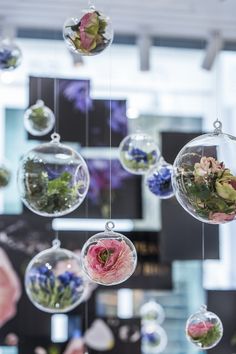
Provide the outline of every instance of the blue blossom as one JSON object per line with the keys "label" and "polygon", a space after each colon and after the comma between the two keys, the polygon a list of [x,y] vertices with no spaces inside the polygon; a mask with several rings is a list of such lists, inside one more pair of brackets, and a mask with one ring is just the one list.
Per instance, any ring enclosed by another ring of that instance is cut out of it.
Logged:
{"label": "blue blossom", "polygon": [[13,59],[12,58],[12,52],[8,49],[2,49],[4,50],[0,50],[0,68],[5,68],[8,64],[9,60]]}
{"label": "blue blossom", "polygon": [[151,345],[158,345],[160,342],[160,336],[155,332],[148,332],[150,333],[146,333],[145,332],[144,337]]}
{"label": "blue blossom", "polygon": [[156,195],[160,197],[167,197],[172,195],[173,194],[173,190],[171,181],[172,177],[170,169],[166,167],[162,167],[158,172],[158,170],[152,173],[152,175],[147,178],[147,184],[151,192]]}
{"label": "blue blossom", "polygon": [[138,148],[132,148],[129,152],[129,154],[132,158],[134,160],[138,163],[141,162],[148,162],[148,157],[147,153],[142,150]]}
{"label": "blue blossom", "polygon": [[58,278],[63,285],[66,286],[71,285],[71,287],[77,287],[81,285],[82,285],[82,281],[81,277],[76,276],[74,273],[66,271],[62,274],[58,276]]}

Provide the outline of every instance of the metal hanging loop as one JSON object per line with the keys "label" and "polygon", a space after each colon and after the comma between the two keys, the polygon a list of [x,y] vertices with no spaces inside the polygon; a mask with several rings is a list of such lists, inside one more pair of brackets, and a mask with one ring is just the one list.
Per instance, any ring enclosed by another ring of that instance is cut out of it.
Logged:
{"label": "metal hanging loop", "polygon": [[213,123],[214,129],[215,127],[214,134],[218,134],[222,133],[222,123],[217,117],[217,120]]}
{"label": "metal hanging loop", "polygon": [[113,221],[109,220],[110,221],[107,221],[105,226],[105,230],[110,232],[113,231],[114,227],[115,229],[115,223]]}
{"label": "metal hanging loop", "polygon": [[59,143],[60,141],[60,135],[58,133],[54,132],[55,133],[51,134],[51,137],[52,141],[50,142],[55,143]]}

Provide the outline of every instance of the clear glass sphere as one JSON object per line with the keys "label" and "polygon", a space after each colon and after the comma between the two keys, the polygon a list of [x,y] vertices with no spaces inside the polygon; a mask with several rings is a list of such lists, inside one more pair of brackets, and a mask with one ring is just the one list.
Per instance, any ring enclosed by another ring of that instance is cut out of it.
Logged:
{"label": "clear glass sphere", "polygon": [[168,341],[167,335],[164,329],[157,324],[157,323],[152,322],[150,323],[144,324],[142,327],[142,333],[141,350],[143,354],[157,354],[163,352],[166,348]]}
{"label": "clear glass sphere", "polygon": [[18,170],[18,183],[20,195],[23,202],[30,210],[39,215],[51,217],[66,215],[76,209],[83,201],[88,191],[90,178],[87,166],[82,156],[72,149],[60,143],[57,138],[58,134],[52,134],[57,137],[50,142],[39,145],[25,154],[20,162]]}
{"label": "clear glass sphere", "polygon": [[143,133],[136,133],[128,136],[123,139],[119,147],[119,151],[120,161],[124,169],[133,174],[143,175],[155,165],[158,161],[160,157],[160,152],[158,147],[156,143],[152,137],[147,134]]}
{"label": "clear glass sphere", "polygon": [[22,59],[22,54],[20,49],[18,46],[8,39],[4,39],[4,40],[0,42],[0,71],[3,70],[13,70],[17,68],[21,63]]}
{"label": "clear glass sphere", "polygon": [[207,311],[207,308],[204,304],[199,311],[189,317],[186,324],[186,335],[187,339],[198,347],[202,349],[209,349],[214,347],[218,344],[221,339],[223,335],[223,326],[221,321],[217,315],[211,312]]}
{"label": "clear glass sphere", "polygon": [[66,249],[60,248],[60,244],[54,243],[53,247],[37,254],[30,262],[27,267],[25,274],[25,287],[27,295],[33,304],[40,310],[51,313],[67,312],[78,306],[83,300],[84,291],[86,286],[86,280],[84,277],[81,267],[79,257],[72,252]]}
{"label": "clear glass sphere", "polygon": [[12,173],[9,166],[8,162],[4,161],[0,162],[0,189],[2,189],[8,186],[11,180]]}
{"label": "clear glass sphere", "polygon": [[163,307],[155,301],[153,300],[151,300],[141,306],[140,313],[142,319],[142,323],[149,322],[153,321],[159,324],[161,324],[164,322],[165,318],[165,313]]}
{"label": "clear glass sphere", "polygon": [[112,43],[113,37],[113,30],[111,22],[109,18],[99,11],[92,7],[90,9],[82,11],[82,15],[80,17],[67,19],[64,25],[63,30],[63,36],[66,43],[71,50],[81,55],[88,56],[96,55],[102,52]]}
{"label": "clear glass sphere", "polygon": [[172,175],[173,169],[172,165],[166,162],[161,158],[158,164],[148,171],[145,178],[146,184],[151,192],[155,195],[161,199],[166,199],[171,198],[174,194],[173,188],[172,185]]}
{"label": "clear glass sphere", "polygon": [[202,135],[194,139],[184,146],[177,156],[173,166],[173,186],[177,200],[184,209],[194,217],[200,221],[212,224],[222,224],[236,219],[236,163],[234,157],[236,149],[236,138],[226,134],[214,132],[214,133]]}
{"label": "clear glass sphere", "polygon": [[46,106],[42,100],[37,100],[36,104],[33,105],[27,109],[24,115],[24,124],[27,131],[31,134],[35,136],[42,136],[48,134],[53,128],[55,124],[55,118],[54,114],[51,109],[50,109]]}
{"label": "clear glass sphere", "polygon": [[106,230],[91,237],[84,245],[81,252],[81,258],[84,271],[92,281],[99,284],[109,286],[121,283],[128,279],[134,272],[137,264],[137,255],[136,250],[132,242],[125,236],[119,233],[113,231],[114,226],[113,222],[106,223]]}

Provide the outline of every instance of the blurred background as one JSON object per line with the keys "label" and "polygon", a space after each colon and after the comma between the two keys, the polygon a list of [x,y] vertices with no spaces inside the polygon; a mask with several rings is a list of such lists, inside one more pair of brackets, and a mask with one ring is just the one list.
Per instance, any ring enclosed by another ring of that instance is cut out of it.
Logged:
{"label": "blurred background", "polygon": [[[150,0],[146,2],[131,0],[96,0],[93,4],[111,18],[115,33],[113,45],[98,56],[82,57],[69,51],[62,38],[62,27],[66,18],[81,15],[81,10],[89,7],[87,1],[23,0],[0,0],[0,36],[13,38],[22,51],[22,63],[15,71],[0,71],[0,159],[10,161],[13,177],[9,186],[0,192],[0,244],[10,261],[22,284],[26,265],[36,253],[50,246],[57,230],[64,248],[79,250],[87,239],[96,231],[103,230],[108,214],[110,180],[106,177],[111,156],[113,175],[112,218],[116,221],[117,230],[128,236],[135,244],[138,254],[138,266],[134,275],[122,285],[109,288],[101,286],[92,288],[87,301],[68,314],[52,315],[41,312],[30,303],[23,290],[14,316],[0,325],[0,354],[76,354],[81,354],[78,350],[69,352],[68,345],[81,338],[89,327],[109,341],[116,343],[103,349],[88,345],[88,352],[151,354],[162,352],[166,354],[193,354],[198,350],[185,339],[185,323],[190,314],[196,312],[201,304],[206,303],[210,310],[218,314],[224,324],[224,337],[218,346],[211,350],[212,354],[236,352],[236,310],[235,223],[219,226],[205,226],[203,231],[201,223],[191,217],[180,207],[175,199],[161,201],[149,192],[140,176],[130,175],[123,170],[118,159],[118,145],[127,134],[141,129],[154,137],[166,161],[172,164],[180,149],[192,138],[211,130],[217,117],[222,121],[224,132],[236,135],[236,0]],[[36,138],[26,132],[23,121],[24,111],[39,98],[56,113],[57,127],[63,141],[78,151],[85,158],[91,173],[91,186],[86,200],[76,211],[62,218],[50,219],[35,215],[23,206],[17,189],[16,176],[18,162],[23,154],[41,142],[50,139],[50,134],[42,139]],[[155,328],[164,347],[149,352],[142,343],[142,309],[145,304],[152,306],[165,315]],[[202,234],[204,230],[205,236],[205,260],[202,262]]]}

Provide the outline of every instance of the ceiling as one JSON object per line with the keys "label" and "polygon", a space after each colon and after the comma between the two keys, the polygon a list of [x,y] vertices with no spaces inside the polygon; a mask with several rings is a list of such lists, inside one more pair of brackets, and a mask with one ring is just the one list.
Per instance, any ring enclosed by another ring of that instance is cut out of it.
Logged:
{"label": "ceiling", "polygon": [[[236,0],[149,0],[145,1],[141,0],[93,0],[96,7],[102,10],[111,17],[116,33],[135,35],[146,33],[155,36],[161,36],[185,38],[207,38],[212,30],[219,30],[225,40],[232,41],[236,41]],[[87,7],[88,2],[83,0],[0,0],[0,15],[1,27],[5,29],[11,27],[16,29],[41,30],[51,30],[60,31],[66,18],[71,16],[76,17],[80,16],[80,11]]]}

